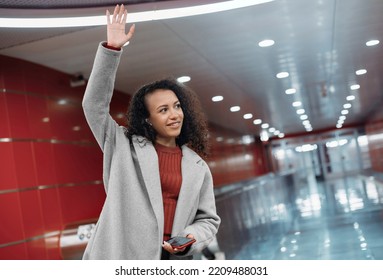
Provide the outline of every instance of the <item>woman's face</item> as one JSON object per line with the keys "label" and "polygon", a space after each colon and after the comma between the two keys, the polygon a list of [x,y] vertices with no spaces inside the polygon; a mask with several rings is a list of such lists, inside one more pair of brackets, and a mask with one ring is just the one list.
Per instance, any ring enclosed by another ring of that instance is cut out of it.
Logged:
{"label": "woman's face", "polygon": [[145,99],[147,108],[149,112],[149,116],[148,121],[153,127],[157,133],[156,142],[163,145],[168,146],[175,146],[176,144],[175,138],[180,134],[183,122],[184,116],[180,103],[177,97],[173,91],[169,90],[165,90],[159,89],[150,94],[147,95]]}

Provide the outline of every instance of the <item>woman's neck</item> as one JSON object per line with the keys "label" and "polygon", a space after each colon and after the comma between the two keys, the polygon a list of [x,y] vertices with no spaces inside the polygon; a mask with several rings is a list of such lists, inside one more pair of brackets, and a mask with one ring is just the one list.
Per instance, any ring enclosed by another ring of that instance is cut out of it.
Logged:
{"label": "woman's neck", "polygon": [[163,139],[165,138],[157,138],[156,140],[156,144],[157,143],[164,146],[169,147],[174,147],[178,146],[176,144],[175,138]]}

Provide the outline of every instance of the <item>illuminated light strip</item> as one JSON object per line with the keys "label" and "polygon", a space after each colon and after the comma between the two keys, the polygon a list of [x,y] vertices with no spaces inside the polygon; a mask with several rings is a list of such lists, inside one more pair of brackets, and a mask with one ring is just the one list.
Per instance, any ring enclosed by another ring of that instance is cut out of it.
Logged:
{"label": "illuminated light strip", "polygon": [[[217,3],[202,5],[179,8],[167,9],[133,13],[129,13],[127,20],[128,23],[133,23],[176,18],[199,15],[225,11],[252,6],[274,1],[275,0],[232,0]],[[75,27],[96,26],[105,25],[106,23],[105,15],[100,16],[76,17],[46,18],[0,18],[0,27],[7,28],[46,28],[69,27]]]}
{"label": "illuminated light strip", "polygon": [[0,138],[0,143],[19,142],[30,142],[43,143],[62,144],[69,144],[87,146],[97,146],[97,143],[95,142],[82,140],[80,141],[61,140],[55,139],[48,139],[30,138]]}
{"label": "illuminated light strip", "polygon": [[0,244],[0,248],[9,247],[7,246],[12,246],[24,243],[29,242],[36,240],[58,236],[61,234],[61,231],[52,231],[54,232],[47,233],[43,235],[40,235],[36,236],[21,240],[11,242],[7,243]]}
{"label": "illuminated light strip", "polygon": [[45,185],[31,187],[23,188],[12,189],[0,190],[0,195],[11,193],[19,192],[23,192],[37,190],[42,190],[54,188],[73,187],[77,186],[92,185],[99,185],[103,184],[103,181],[101,180],[97,180],[93,181],[89,181],[76,183],[65,183],[61,184]]}

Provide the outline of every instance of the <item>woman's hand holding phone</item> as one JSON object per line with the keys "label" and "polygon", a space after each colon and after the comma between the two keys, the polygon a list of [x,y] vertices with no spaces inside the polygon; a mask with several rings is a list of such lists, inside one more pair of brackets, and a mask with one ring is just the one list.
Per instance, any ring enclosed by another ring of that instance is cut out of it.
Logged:
{"label": "woman's hand holding phone", "polygon": [[185,249],[195,242],[196,242],[193,235],[189,234],[187,237],[183,237],[177,236],[178,237],[173,237],[166,241],[164,241],[162,247],[167,251],[172,254],[183,252]]}

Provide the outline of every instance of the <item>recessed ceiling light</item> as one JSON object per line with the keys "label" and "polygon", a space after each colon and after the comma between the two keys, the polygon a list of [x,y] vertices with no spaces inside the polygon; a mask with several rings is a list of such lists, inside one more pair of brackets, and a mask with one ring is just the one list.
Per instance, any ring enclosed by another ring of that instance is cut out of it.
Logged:
{"label": "recessed ceiling light", "polygon": [[183,83],[190,81],[192,79],[188,76],[182,76],[178,78],[177,79],[178,82]]}
{"label": "recessed ceiling light", "polygon": [[287,94],[295,94],[296,93],[296,89],[292,88],[288,89],[284,92]]}
{"label": "recessed ceiling light", "polygon": [[358,84],[353,84],[355,85],[351,85],[350,88],[352,90],[356,90],[360,88],[360,85]]}
{"label": "recessed ceiling light", "polygon": [[302,105],[303,104],[299,101],[296,101],[292,103],[293,108],[294,107],[298,107]]}
{"label": "recessed ceiling light", "polygon": [[346,118],[347,117],[343,115],[339,117],[339,120],[345,120]]}
{"label": "recessed ceiling light", "polygon": [[254,125],[258,125],[262,123],[262,120],[260,119],[255,119],[253,122]]}
{"label": "recessed ceiling light", "polygon": [[342,128],[342,125],[341,124],[337,124],[336,127],[338,128]]}
{"label": "recessed ceiling light", "polygon": [[273,133],[277,130],[275,128],[271,127],[270,129],[269,127],[269,132],[272,133]]}
{"label": "recessed ceiling light", "polygon": [[350,101],[355,100],[355,96],[354,95],[350,95],[346,97],[347,101]]}
{"label": "recessed ceiling light", "polygon": [[366,42],[366,46],[373,46],[378,44],[381,42],[378,40],[371,40]]}
{"label": "recessed ceiling light", "polygon": [[269,124],[268,123],[264,123],[260,126],[264,129],[265,129],[269,128]]}
{"label": "recessed ceiling light", "polygon": [[301,120],[305,120],[309,118],[308,117],[307,115],[301,115],[300,118]]}
{"label": "recessed ceiling light", "polygon": [[275,77],[280,78],[285,78],[289,76],[289,73],[287,72],[281,72],[275,75],[277,76]]}
{"label": "recessed ceiling light", "polygon": [[212,97],[212,99],[213,102],[218,102],[223,100],[224,99],[223,96],[216,96]]}
{"label": "recessed ceiling light", "polygon": [[301,123],[304,125],[309,125],[310,123],[310,121],[309,120],[305,120]]}
{"label": "recessed ceiling light", "polygon": [[244,114],[243,117],[245,119],[250,119],[254,116],[250,113],[246,113],[248,114]]}
{"label": "recessed ceiling light", "polygon": [[367,70],[365,69],[360,69],[355,72],[357,76],[358,75],[362,75],[367,73]]}
{"label": "recessed ceiling light", "polygon": [[305,112],[305,110],[303,109],[299,109],[295,112],[298,114],[304,114]]}
{"label": "recessed ceiling light", "polygon": [[275,42],[273,40],[267,39],[265,40],[264,40],[258,43],[259,46],[262,47],[268,47],[274,45]]}
{"label": "recessed ceiling light", "polygon": [[348,109],[352,107],[353,106],[349,103],[347,103],[343,105],[343,108]]}
{"label": "recessed ceiling light", "polygon": [[280,138],[282,138],[286,135],[284,133],[280,133],[278,136]]}
{"label": "recessed ceiling light", "polygon": [[346,115],[350,112],[347,110],[342,110],[341,113],[342,115]]}
{"label": "recessed ceiling light", "polygon": [[240,111],[240,106],[232,106],[230,109],[231,112],[236,112]]}

